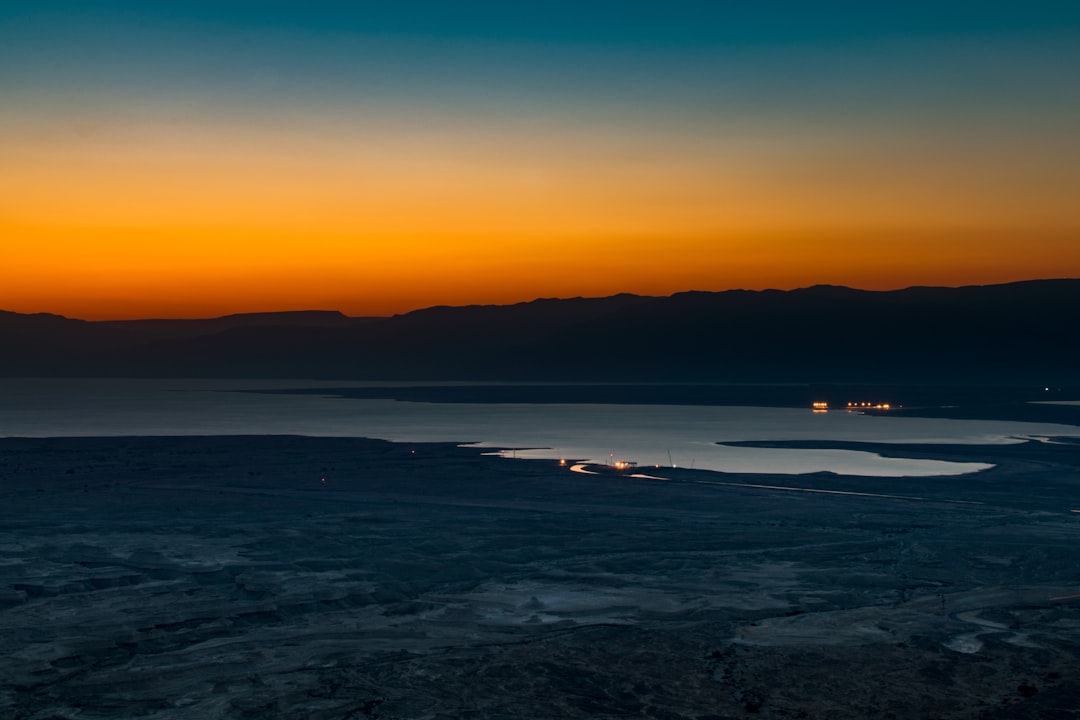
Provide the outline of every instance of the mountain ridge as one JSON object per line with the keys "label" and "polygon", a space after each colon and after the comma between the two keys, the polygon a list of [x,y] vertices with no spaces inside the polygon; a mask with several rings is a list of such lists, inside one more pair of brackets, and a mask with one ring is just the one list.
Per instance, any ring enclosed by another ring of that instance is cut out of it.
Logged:
{"label": "mountain ridge", "polygon": [[667,296],[621,294],[596,298],[544,298],[508,305],[435,306],[387,317],[349,317],[334,309],[232,314],[216,318],[86,321],[47,313],[27,314],[0,311],[0,376],[300,377],[336,379],[713,381],[950,380],[1058,382],[1080,378],[1080,343],[1066,319],[1080,316],[1080,279],[1053,279],[953,288],[919,286],[882,292],[822,284],[794,290],[687,291]]}

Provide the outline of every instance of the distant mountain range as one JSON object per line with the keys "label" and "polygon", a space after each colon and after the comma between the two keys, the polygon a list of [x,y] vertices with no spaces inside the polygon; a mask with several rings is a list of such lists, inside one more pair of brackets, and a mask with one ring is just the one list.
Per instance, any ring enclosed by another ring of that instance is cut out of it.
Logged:
{"label": "distant mountain range", "polygon": [[204,320],[83,321],[50,314],[0,313],[0,376],[259,377],[356,379],[761,382],[996,382],[1075,383],[1080,377],[1080,280],[1065,279],[955,288],[918,287],[881,293],[824,285],[789,291],[686,292],[667,297],[620,295],[603,298],[546,299],[506,306],[435,307],[386,318],[354,318],[327,311],[244,314]]}

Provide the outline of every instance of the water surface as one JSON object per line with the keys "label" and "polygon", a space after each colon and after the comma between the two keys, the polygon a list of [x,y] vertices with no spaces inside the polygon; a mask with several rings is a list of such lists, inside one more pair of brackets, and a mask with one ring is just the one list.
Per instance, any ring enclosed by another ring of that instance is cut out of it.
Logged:
{"label": "water surface", "polygon": [[998,421],[876,416],[838,411],[816,414],[801,408],[659,405],[539,404],[476,404],[408,402],[299,394],[260,394],[249,390],[350,386],[342,382],[231,380],[1,379],[0,384],[0,436],[46,437],[53,436],[197,435],[292,434],[314,436],[360,436],[403,442],[458,442],[505,450],[510,457],[602,462],[629,460],[644,466],[678,466],[728,472],[794,474],[827,471],[852,475],[897,476],[953,475],[985,469],[989,464],[883,457],[871,452],[831,449],[779,449],[724,446],[725,442],[799,440],[881,443],[935,443],[994,444],[1018,442],[1025,437],[1080,435],[1080,428],[1061,425]]}

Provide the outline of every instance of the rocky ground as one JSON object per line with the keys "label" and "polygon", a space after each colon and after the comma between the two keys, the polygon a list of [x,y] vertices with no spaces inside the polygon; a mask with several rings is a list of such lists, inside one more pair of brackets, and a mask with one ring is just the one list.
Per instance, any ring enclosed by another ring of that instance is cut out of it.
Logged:
{"label": "rocky ground", "polygon": [[[0,461],[0,716],[22,719],[99,718],[747,718],[1080,718],[1080,512],[1080,445],[1033,443],[992,448],[935,448],[942,458],[996,462],[996,469],[964,477],[910,479],[738,476],[665,470],[664,481],[572,473],[553,464],[499,459],[447,445],[409,446],[366,440],[283,437],[1,439]],[[801,492],[797,488],[902,495],[911,499]],[[791,488],[738,487],[742,482]]]}

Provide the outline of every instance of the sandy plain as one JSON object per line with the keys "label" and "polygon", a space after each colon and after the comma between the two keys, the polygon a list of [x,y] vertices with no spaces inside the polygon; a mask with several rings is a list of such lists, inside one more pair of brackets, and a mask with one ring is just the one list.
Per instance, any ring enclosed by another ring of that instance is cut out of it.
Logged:
{"label": "sandy plain", "polygon": [[549,462],[508,460],[449,445],[401,445],[370,439],[278,437],[0,439],[0,716],[28,720],[102,718],[635,718],[716,720],[720,718],[1078,718],[1080,709],[1080,445],[1073,441],[995,446],[865,447],[883,453],[994,463],[993,470],[949,478],[729,475],[669,469],[649,470],[667,480],[577,474]]}

